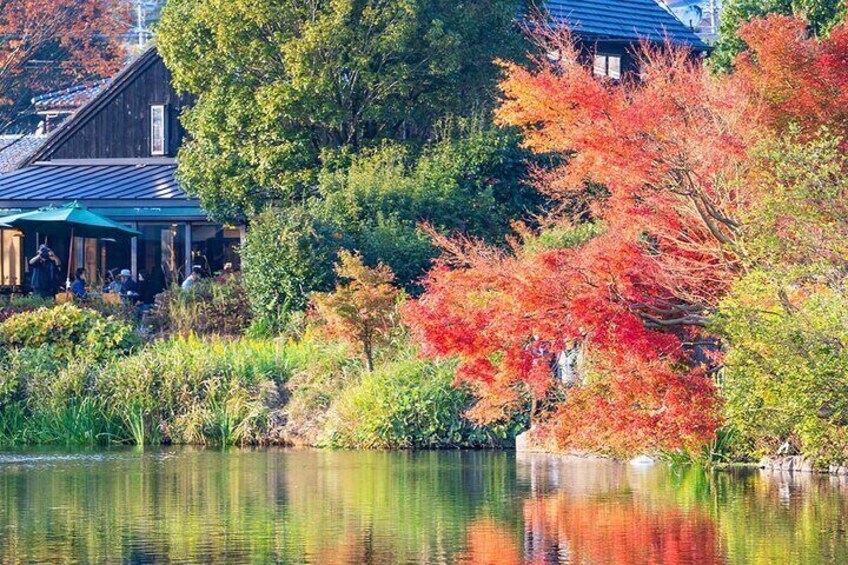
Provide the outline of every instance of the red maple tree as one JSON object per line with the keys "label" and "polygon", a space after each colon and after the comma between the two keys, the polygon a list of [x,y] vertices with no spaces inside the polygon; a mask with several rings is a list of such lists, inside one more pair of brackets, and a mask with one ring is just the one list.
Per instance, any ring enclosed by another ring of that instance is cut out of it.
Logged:
{"label": "red maple tree", "polygon": [[[717,397],[697,347],[713,309],[744,268],[744,250],[739,242],[741,212],[762,198],[751,151],[763,137],[778,134],[793,122],[811,130],[823,125],[845,129],[844,80],[848,33],[839,27],[828,40],[807,39],[795,19],[774,17],[752,23],[742,31],[750,48],[733,76],[711,74],[684,48],[643,44],[640,50],[641,76],[615,81],[596,78],[582,63],[579,49],[566,30],[536,30],[545,55],[528,67],[504,62],[503,100],[497,115],[501,123],[520,128],[531,150],[559,155],[563,164],[537,172],[538,187],[554,197],[572,201],[587,196],[587,183],[607,187],[604,196],[588,198],[591,216],[603,223],[605,232],[575,247],[540,251],[525,244],[506,254],[469,242],[440,241],[454,256],[444,260],[426,277],[424,297],[406,307],[406,319],[430,355],[460,356],[459,378],[475,384],[481,398],[473,414],[484,420],[501,418],[518,405],[530,401],[563,446],[629,453],[645,449],[695,448],[710,438],[720,422]],[[579,385],[563,391],[554,369],[564,354],[577,348],[585,352]],[[558,395],[554,415],[537,409],[553,392]]]}

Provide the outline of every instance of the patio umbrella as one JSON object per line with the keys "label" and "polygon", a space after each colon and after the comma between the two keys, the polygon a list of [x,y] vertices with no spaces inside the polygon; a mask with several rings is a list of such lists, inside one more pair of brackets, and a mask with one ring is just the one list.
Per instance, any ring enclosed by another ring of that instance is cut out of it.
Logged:
{"label": "patio umbrella", "polygon": [[49,207],[30,212],[16,214],[0,218],[0,223],[16,229],[34,229],[41,235],[70,236],[69,254],[67,280],[70,281],[71,260],[73,256],[74,237],[99,238],[126,238],[141,235],[139,232],[90,211],[75,201],[60,207]]}

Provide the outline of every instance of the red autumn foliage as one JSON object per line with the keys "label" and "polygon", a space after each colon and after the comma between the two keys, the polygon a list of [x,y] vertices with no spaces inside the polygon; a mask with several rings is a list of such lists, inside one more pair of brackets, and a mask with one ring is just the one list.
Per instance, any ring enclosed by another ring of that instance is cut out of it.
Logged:
{"label": "red autumn foliage", "polygon": [[838,27],[829,40],[807,39],[792,18],[771,17],[742,29],[750,50],[733,76],[710,74],[684,48],[642,46],[642,76],[615,82],[597,79],[583,64],[568,32],[544,30],[537,37],[546,53],[559,53],[558,61],[540,57],[531,68],[505,62],[504,99],[497,116],[503,124],[520,128],[531,150],[563,156],[563,165],[537,172],[540,189],[564,200],[585,192],[587,180],[605,185],[609,195],[590,203],[592,216],[603,221],[604,233],[575,248],[535,251],[529,245],[504,254],[469,242],[440,241],[454,257],[442,260],[426,279],[423,298],[405,309],[405,318],[429,355],[460,357],[459,378],[477,386],[480,399],[472,414],[483,420],[497,419],[527,400],[543,401],[560,388],[553,368],[559,354],[579,345],[587,358],[580,385],[569,389],[548,423],[562,446],[629,453],[647,449],[695,448],[709,439],[720,424],[714,387],[686,344],[701,339],[709,314],[742,270],[737,242],[740,212],[759,201],[749,152],[762,137],[781,132],[792,121],[808,128],[845,128],[848,31]]}
{"label": "red autumn foliage", "polygon": [[769,127],[781,130],[791,123],[796,123],[809,133],[814,133],[821,125],[826,125],[839,135],[848,135],[848,26],[843,24],[835,28],[825,40],[809,36],[807,24],[799,19],[778,15],[772,15],[766,18],[754,20],[740,30],[740,37],[749,45],[750,51],[738,56],[736,79],[763,101],[764,109],[763,118]]}
{"label": "red autumn foliage", "polygon": [[124,56],[119,36],[128,30],[126,4],[117,0],[0,0],[0,128],[10,118],[31,91],[40,92],[68,86],[69,82],[112,75],[121,65]]}

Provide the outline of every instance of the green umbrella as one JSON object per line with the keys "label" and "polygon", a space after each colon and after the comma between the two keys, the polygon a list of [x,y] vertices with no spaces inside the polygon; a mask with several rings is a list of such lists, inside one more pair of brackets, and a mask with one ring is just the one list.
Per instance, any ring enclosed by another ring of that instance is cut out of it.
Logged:
{"label": "green umbrella", "polygon": [[36,211],[16,214],[0,218],[0,224],[17,229],[34,229],[41,235],[70,236],[68,268],[68,282],[70,278],[71,259],[73,255],[73,245],[75,237],[95,238],[125,238],[139,236],[139,232],[92,212],[75,201],[58,208],[54,207],[43,208]]}
{"label": "green umbrella", "polygon": [[112,237],[117,238],[125,238],[141,235],[137,231],[90,211],[75,201],[58,208],[54,207],[45,208],[35,211],[16,214],[0,218],[0,224],[5,224],[13,228],[22,229],[33,229],[44,235],[96,238]]}

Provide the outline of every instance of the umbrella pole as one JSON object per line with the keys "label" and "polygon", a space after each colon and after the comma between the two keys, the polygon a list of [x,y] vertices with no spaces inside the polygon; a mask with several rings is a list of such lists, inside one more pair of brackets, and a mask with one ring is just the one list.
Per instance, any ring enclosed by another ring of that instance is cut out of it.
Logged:
{"label": "umbrella pole", "polygon": [[74,228],[72,228],[71,233],[69,245],[69,255],[67,267],[67,271],[66,286],[65,291],[70,292],[71,281],[70,277],[71,273],[71,261],[73,256],[74,244],[75,240],[74,235]]}

